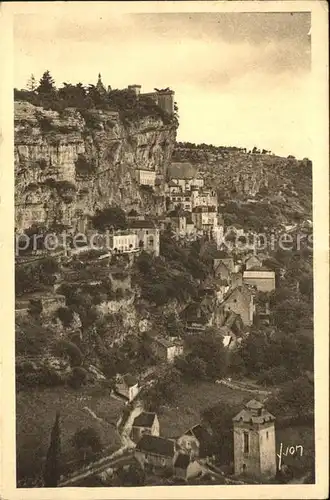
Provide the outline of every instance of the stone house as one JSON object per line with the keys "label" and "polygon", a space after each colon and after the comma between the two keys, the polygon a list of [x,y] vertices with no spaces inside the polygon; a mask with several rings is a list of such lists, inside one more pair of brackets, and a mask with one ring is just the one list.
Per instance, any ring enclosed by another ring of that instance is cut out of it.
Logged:
{"label": "stone house", "polygon": [[251,267],[248,271],[244,271],[243,276],[243,283],[251,286],[255,286],[259,291],[266,292],[270,292],[276,289],[275,278],[275,271],[273,271],[264,267]]}
{"label": "stone house", "polygon": [[160,431],[159,426],[159,421],[156,413],[148,412],[143,412],[134,419],[131,432],[131,437],[135,443],[138,443],[142,437],[142,436],[146,434],[154,436],[159,436]]}
{"label": "stone house", "polygon": [[176,357],[182,355],[184,348],[183,344],[180,340],[175,338],[170,340],[164,338],[164,337],[158,336],[152,339],[150,346],[152,353],[159,359],[167,363],[173,363]]}
{"label": "stone house", "polygon": [[233,312],[241,316],[242,321],[245,326],[252,326],[255,311],[254,294],[247,287],[243,286],[239,286],[229,290],[222,303],[221,308],[224,314],[229,312]]}
{"label": "stone house", "polygon": [[195,226],[198,231],[211,231],[213,227],[217,227],[217,210],[215,206],[197,206],[192,209],[192,220]]}
{"label": "stone house", "polygon": [[202,300],[190,304],[184,309],[180,315],[185,324],[187,331],[192,332],[205,331],[206,328],[212,326],[214,322],[214,302],[211,298],[211,300]]}
{"label": "stone house", "polygon": [[155,186],[156,172],[155,170],[136,169],[136,178],[139,185],[150,186]]}
{"label": "stone house", "polygon": [[176,458],[174,462],[174,471],[173,475],[178,478],[188,481],[188,480],[196,477],[202,474],[203,470],[202,466],[196,461],[190,461],[190,458],[187,454],[179,453]]}
{"label": "stone house", "polygon": [[148,434],[144,434],[136,446],[134,455],[143,468],[160,469],[169,469],[173,472],[173,465],[176,453],[175,441],[158,436],[153,436]]}
{"label": "stone house", "polygon": [[159,256],[160,250],[160,232],[154,221],[148,219],[143,220],[136,220],[130,222],[130,229],[136,236],[138,240],[138,246],[145,251],[156,256]]}
{"label": "stone house", "polygon": [[226,256],[222,257],[223,256],[219,257],[213,259],[213,268],[214,270],[218,267],[220,263],[224,264],[228,269],[230,273],[236,272],[235,271],[235,266],[233,257]]}
{"label": "stone house", "polygon": [[227,281],[227,283],[230,283],[231,281],[231,272],[228,266],[222,261],[220,261],[214,269],[214,275],[216,278],[220,278],[222,280]]}
{"label": "stone house", "polygon": [[124,398],[130,402],[136,397],[139,391],[139,385],[137,379],[129,374],[125,374],[127,375],[119,376],[115,385],[116,392]]}

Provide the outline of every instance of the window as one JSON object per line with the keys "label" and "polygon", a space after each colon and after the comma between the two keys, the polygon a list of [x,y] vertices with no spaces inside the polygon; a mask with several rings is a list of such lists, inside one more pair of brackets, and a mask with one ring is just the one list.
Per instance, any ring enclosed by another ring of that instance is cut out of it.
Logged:
{"label": "window", "polygon": [[244,432],[243,434],[244,440],[244,453],[249,453],[249,434],[248,432]]}
{"label": "window", "polygon": [[270,432],[266,431],[266,439],[269,439],[269,433]]}

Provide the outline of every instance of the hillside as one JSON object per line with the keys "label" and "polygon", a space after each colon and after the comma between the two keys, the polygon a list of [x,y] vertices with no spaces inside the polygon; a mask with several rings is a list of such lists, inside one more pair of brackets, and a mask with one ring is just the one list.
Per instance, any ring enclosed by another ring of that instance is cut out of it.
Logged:
{"label": "hillside", "polygon": [[[217,147],[205,144],[199,145],[178,142],[175,147],[172,158],[176,161],[188,161],[198,168],[207,185],[217,190],[219,202],[227,224],[237,223],[245,227],[250,225],[252,229],[260,229],[255,227],[255,217],[265,217],[265,209],[270,217],[269,225],[273,227],[301,222],[307,219],[312,219],[312,162],[308,159],[298,160],[291,156],[287,158],[276,156],[264,150],[260,151],[226,147]],[[235,207],[232,202],[236,202],[239,205]]]}

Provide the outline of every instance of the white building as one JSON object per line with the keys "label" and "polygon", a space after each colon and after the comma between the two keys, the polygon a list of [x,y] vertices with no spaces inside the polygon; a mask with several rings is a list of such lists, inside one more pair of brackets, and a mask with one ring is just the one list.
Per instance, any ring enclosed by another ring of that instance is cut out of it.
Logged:
{"label": "white building", "polygon": [[160,233],[159,229],[156,225],[152,220],[135,220],[130,222],[130,232],[134,233],[137,239],[137,244],[140,249],[145,251],[155,256],[159,256],[160,250]]}
{"label": "white building", "polygon": [[135,235],[133,231],[129,231],[117,231],[111,235],[109,241],[111,250],[116,253],[128,253],[137,252],[139,249],[138,238],[136,234]]}
{"label": "white building", "polygon": [[216,207],[216,210],[218,205],[217,196],[215,192],[211,190],[198,190],[194,189],[196,190],[192,190],[191,200],[192,202],[192,208],[194,208],[200,206],[209,206]]}
{"label": "white building", "polygon": [[155,186],[156,174],[155,170],[151,170],[137,169],[136,172],[137,180],[140,185],[149,186]]}

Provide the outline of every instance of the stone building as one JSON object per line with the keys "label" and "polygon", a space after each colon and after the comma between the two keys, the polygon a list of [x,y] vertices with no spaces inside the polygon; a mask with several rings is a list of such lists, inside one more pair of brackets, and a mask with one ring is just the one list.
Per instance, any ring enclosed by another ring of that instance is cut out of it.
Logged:
{"label": "stone building", "polygon": [[155,170],[137,169],[136,171],[136,175],[137,181],[139,185],[148,186],[154,187],[155,185],[156,176],[156,172]]}
{"label": "stone building", "polygon": [[143,435],[147,434],[154,436],[159,436],[160,430],[159,425],[159,421],[156,413],[148,412],[143,412],[135,418],[132,426],[131,437],[135,443],[139,442]]}
{"label": "stone building", "polygon": [[259,291],[266,292],[270,292],[274,290],[276,286],[275,283],[275,272],[264,267],[253,267],[248,270],[244,271],[243,276],[243,283],[251,286],[255,286]]}
{"label": "stone building", "polygon": [[138,244],[139,248],[147,252],[156,256],[159,256],[160,250],[160,233],[159,229],[155,223],[151,220],[144,219],[146,220],[135,220],[130,222],[130,231],[136,235],[138,239]]}
{"label": "stone building", "polygon": [[271,478],[275,476],[277,468],[276,459],[275,430],[275,417],[266,410],[261,402],[254,400],[250,400],[245,406],[233,419],[234,445],[234,458],[235,474],[249,476],[253,478]]}

